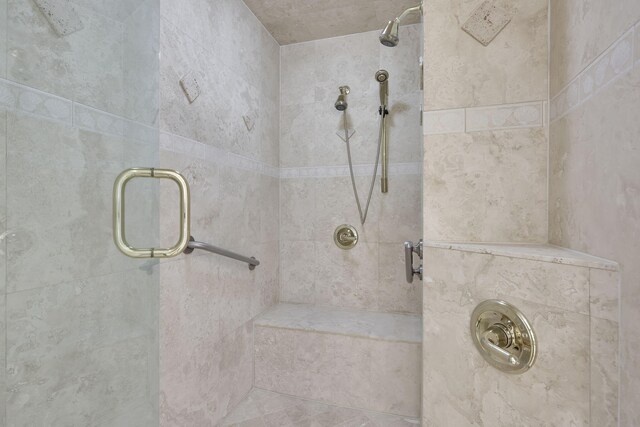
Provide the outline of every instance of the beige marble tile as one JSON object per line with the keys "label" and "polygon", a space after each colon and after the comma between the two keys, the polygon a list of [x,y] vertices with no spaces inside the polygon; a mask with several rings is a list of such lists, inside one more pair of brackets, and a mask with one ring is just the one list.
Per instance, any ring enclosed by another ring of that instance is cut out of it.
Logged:
{"label": "beige marble tile", "polygon": [[216,425],[234,407],[243,399],[252,387],[253,358],[252,347],[253,325],[249,322],[218,342],[204,339],[196,346],[188,349],[172,346],[168,342],[163,343],[163,353],[165,360],[161,366],[161,380],[160,409],[161,425]]}
{"label": "beige marble tile", "polygon": [[316,303],[326,305],[336,305],[344,307],[367,309],[374,309],[377,305],[378,272],[377,268],[378,250],[377,243],[360,242],[356,247],[348,251],[341,250],[332,242],[316,242],[316,252],[315,287]]}
{"label": "beige marble tile", "polygon": [[547,145],[544,129],[523,129],[506,131],[482,132],[469,134],[431,135],[425,137],[424,218],[424,233],[427,240],[505,242],[537,242],[546,241],[547,230],[546,181]]}
{"label": "beige marble tile", "polygon": [[61,38],[55,34],[46,20],[34,3],[15,0],[8,0],[7,57],[7,75],[11,80],[97,108],[116,114],[123,113],[123,24],[81,7],[76,7],[84,26],[83,30]]}
{"label": "beige marble tile", "polygon": [[[281,63],[280,93],[281,101],[281,106],[286,106],[298,104],[307,104],[315,101],[315,83],[313,79],[315,72],[317,53],[315,42],[309,42],[282,47],[280,51]],[[335,89],[336,98],[338,94],[336,85]],[[349,82],[344,82],[339,85],[349,84]]]}
{"label": "beige marble tile", "polygon": [[[318,139],[317,135],[316,110],[316,104],[311,103],[307,104],[301,104],[283,105],[280,112],[280,118],[282,122],[280,137],[280,167],[288,167],[313,166],[318,164],[314,154]],[[337,146],[339,139],[335,134],[332,138],[324,143],[329,143],[333,146]]]}
{"label": "beige marble tile", "polygon": [[633,70],[590,98],[587,102],[550,126],[550,234],[551,242],[618,261],[621,267],[621,335],[622,339],[621,370],[633,374],[621,377],[621,425],[632,425],[640,422],[640,413],[631,397],[640,393],[640,383],[634,374],[640,364],[640,343],[633,328],[627,329],[625,325],[632,325],[640,321],[636,308],[640,300],[639,282],[640,274],[635,255],[640,251],[638,222],[640,182],[637,165],[640,160],[633,141],[640,132],[635,114],[638,109],[640,69],[636,66]]}
{"label": "beige marble tile", "polygon": [[54,355],[47,357],[35,356],[25,359],[8,361],[8,370],[7,385],[9,392],[7,402],[7,418],[17,425],[35,423],[44,425],[65,424],[69,425],[87,423],[100,425],[102,421],[112,417],[119,408],[124,408],[130,402],[145,395],[148,387],[148,355],[152,348],[145,338],[132,338],[107,346],[84,351],[78,350],[62,355]]}
{"label": "beige marble tile", "polygon": [[467,19],[480,2],[438,0],[430,2],[424,21],[426,53],[425,60],[425,78],[424,105],[426,111],[455,108],[494,105],[547,99],[547,2],[543,0],[510,2],[502,1],[497,3],[514,13],[513,19],[488,47],[484,47],[460,29],[460,25]]}
{"label": "beige marble tile", "polygon": [[[461,257],[450,252],[430,249],[426,255],[432,261],[426,264],[427,284],[424,288],[423,307],[424,319],[431,319],[424,322],[423,353],[423,423],[430,425],[484,425],[488,426],[507,425],[589,425],[589,345],[589,316],[527,301],[510,294],[497,294],[492,287],[474,283],[478,270],[477,255]],[[517,306],[531,322],[540,345],[538,358],[531,370],[521,375],[509,375],[501,373],[487,364],[474,347],[467,326],[473,309],[481,300],[500,297]],[[508,269],[513,273],[518,272],[518,265]],[[438,347],[426,344],[438,341]]]}
{"label": "beige marble tile", "polygon": [[419,381],[417,374],[420,362],[419,349],[416,344],[395,343],[338,335],[324,334],[257,326],[255,339],[256,357],[256,386],[274,391],[329,403],[415,417],[419,410]]}
{"label": "beige marble tile", "polygon": [[[82,279],[135,267],[139,263],[120,254],[112,242],[111,194],[114,179],[123,168],[123,157],[125,142],[121,139],[73,129],[48,121],[9,112],[7,132],[8,137],[7,164],[8,168],[7,195],[7,226],[12,232],[7,242],[9,291],[15,291]],[[129,220],[145,235],[153,233],[153,223],[143,220],[134,210]],[[24,170],[31,170],[30,174],[24,175]],[[150,200],[154,197],[146,193]]]}
{"label": "beige marble tile", "polygon": [[640,19],[640,5],[636,2],[619,2],[612,6],[607,2],[595,0],[586,1],[578,0],[555,0],[550,2],[551,24],[550,32],[551,36],[550,71],[551,80],[550,89],[553,97],[587,66]]}
{"label": "beige marble tile", "polygon": [[315,195],[316,187],[316,182],[312,179],[285,179],[280,181],[280,239],[283,241],[289,241],[312,240],[315,236],[315,226],[314,221],[316,209],[316,199]]}
{"label": "beige marble tile", "polygon": [[618,414],[619,364],[618,355],[619,343],[617,322],[592,317],[590,327],[591,342],[590,347],[590,371],[591,387],[590,391],[591,401],[591,425],[598,426],[618,426]]}
{"label": "beige marble tile", "polygon": [[[505,299],[513,297],[580,314],[589,315],[589,269],[529,260],[473,253],[427,248],[428,259],[433,263],[440,263],[449,266],[450,272],[439,271],[439,276],[446,277],[446,281],[463,281],[471,292],[482,292],[495,295],[490,298]],[[464,268],[458,272],[453,266],[460,263]],[[426,274],[427,280],[434,277]]]}
{"label": "beige marble tile", "polygon": [[316,259],[315,242],[311,241],[281,241],[280,246],[280,300],[284,302],[307,303],[312,303],[316,301]]}
{"label": "beige marble tile", "polygon": [[615,272],[596,269],[590,269],[590,316],[601,319],[605,319],[614,322],[619,322],[619,318],[620,280],[619,272]]}
{"label": "beige marble tile", "polygon": [[8,359],[13,362],[46,358],[62,357],[75,352],[89,352],[100,347],[111,346],[121,341],[139,337],[146,338],[151,347],[156,341],[158,310],[158,271],[140,269],[37,289],[7,294],[8,347],[7,351]]}

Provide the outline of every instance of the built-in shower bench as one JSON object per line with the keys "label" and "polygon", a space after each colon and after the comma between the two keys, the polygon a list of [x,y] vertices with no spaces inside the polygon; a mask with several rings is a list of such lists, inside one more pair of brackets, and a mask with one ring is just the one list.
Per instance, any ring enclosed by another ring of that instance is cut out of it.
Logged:
{"label": "built-in shower bench", "polygon": [[372,410],[413,417],[419,416],[420,396],[422,326],[421,316],[412,315],[372,312],[349,309],[301,304],[278,304],[255,320],[255,387],[343,406]]}

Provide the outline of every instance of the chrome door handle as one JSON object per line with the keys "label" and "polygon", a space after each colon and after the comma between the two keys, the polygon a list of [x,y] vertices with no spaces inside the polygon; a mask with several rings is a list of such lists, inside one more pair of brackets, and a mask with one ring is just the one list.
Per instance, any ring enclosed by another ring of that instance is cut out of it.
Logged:
{"label": "chrome door handle", "polygon": [[[133,258],[167,258],[174,257],[184,252],[189,243],[190,233],[190,192],[188,183],[184,177],[176,171],[167,169],[145,168],[131,168],[122,172],[115,180],[113,194],[113,223],[114,241],[118,249],[124,254]],[[178,240],[171,248],[140,248],[132,247],[126,239],[125,226],[125,191],[127,183],[135,178],[160,179],[168,179],[174,181],[178,186],[180,193],[180,232]]]}
{"label": "chrome door handle", "polygon": [[423,266],[421,265],[417,268],[413,268],[413,253],[417,254],[422,261],[423,255],[423,250],[422,252],[423,243],[422,238],[417,245],[410,241],[406,241],[404,244],[405,262],[405,269],[406,281],[409,283],[413,283],[414,276],[418,276],[421,281],[423,278]]}

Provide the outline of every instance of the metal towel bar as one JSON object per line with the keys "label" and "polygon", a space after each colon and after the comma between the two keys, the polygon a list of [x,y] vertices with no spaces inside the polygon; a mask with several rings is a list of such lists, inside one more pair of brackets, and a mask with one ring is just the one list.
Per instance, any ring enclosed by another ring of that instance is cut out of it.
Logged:
{"label": "metal towel bar", "polygon": [[[195,241],[190,234],[190,191],[188,182],[179,172],[167,169],[143,168],[132,168],[124,171],[117,177],[114,184],[113,199],[113,219],[114,241],[118,249],[124,254],[133,258],[167,258],[174,257],[182,253],[189,254],[196,248],[248,263],[250,270],[254,270],[256,266],[260,265],[259,261],[253,257],[246,257],[224,249],[205,243]],[[125,228],[125,191],[127,183],[134,178],[170,179],[178,185],[180,192],[180,235],[176,244],[169,248],[136,248],[127,243]]]}
{"label": "metal towel bar", "polygon": [[199,249],[224,256],[230,258],[247,263],[250,270],[254,270],[256,266],[260,265],[260,262],[254,257],[247,257],[206,243],[195,241],[191,236],[187,249],[183,252],[186,254],[192,253],[195,249]]}

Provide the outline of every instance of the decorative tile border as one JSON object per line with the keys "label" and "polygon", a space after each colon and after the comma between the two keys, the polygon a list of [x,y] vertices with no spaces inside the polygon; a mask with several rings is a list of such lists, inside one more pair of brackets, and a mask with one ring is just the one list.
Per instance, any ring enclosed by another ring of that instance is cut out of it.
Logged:
{"label": "decorative tile border", "polygon": [[72,124],[72,101],[15,83],[4,79],[0,79],[0,106],[38,116],[70,125]]}
{"label": "decorative tile border", "polygon": [[486,131],[544,127],[544,101],[539,101],[524,103],[457,109],[424,112],[424,134],[429,135]]}
{"label": "decorative tile border", "polygon": [[115,115],[48,93],[4,79],[0,79],[0,107],[22,112],[27,114],[62,123],[67,126],[107,135],[125,137],[137,142],[147,142],[154,141],[157,137],[158,132],[156,128]]}
{"label": "decorative tile border", "polygon": [[[638,35],[640,24],[627,32],[580,72],[572,81],[550,101],[550,120],[553,122],[560,119],[588,100],[594,95],[624,75],[634,67],[634,62],[638,62],[639,56]],[[635,59],[634,56],[634,44],[635,48]]]}
{"label": "decorative tile border", "polygon": [[74,103],[73,108],[73,126],[79,128],[93,132],[110,135],[121,136],[125,136],[125,119],[121,117],[104,112],[81,104]]}
{"label": "decorative tile border", "polygon": [[466,130],[466,118],[465,109],[451,109],[449,110],[431,111],[423,113],[423,127],[424,135],[428,135],[452,133],[464,133]]}
{"label": "decorative tile border", "polygon": [[468,108],[466,112],[466,129],[469,132],[524,128],[541,127],[544,125],[543,116],[543,101],[535,102],[495,106]]}

